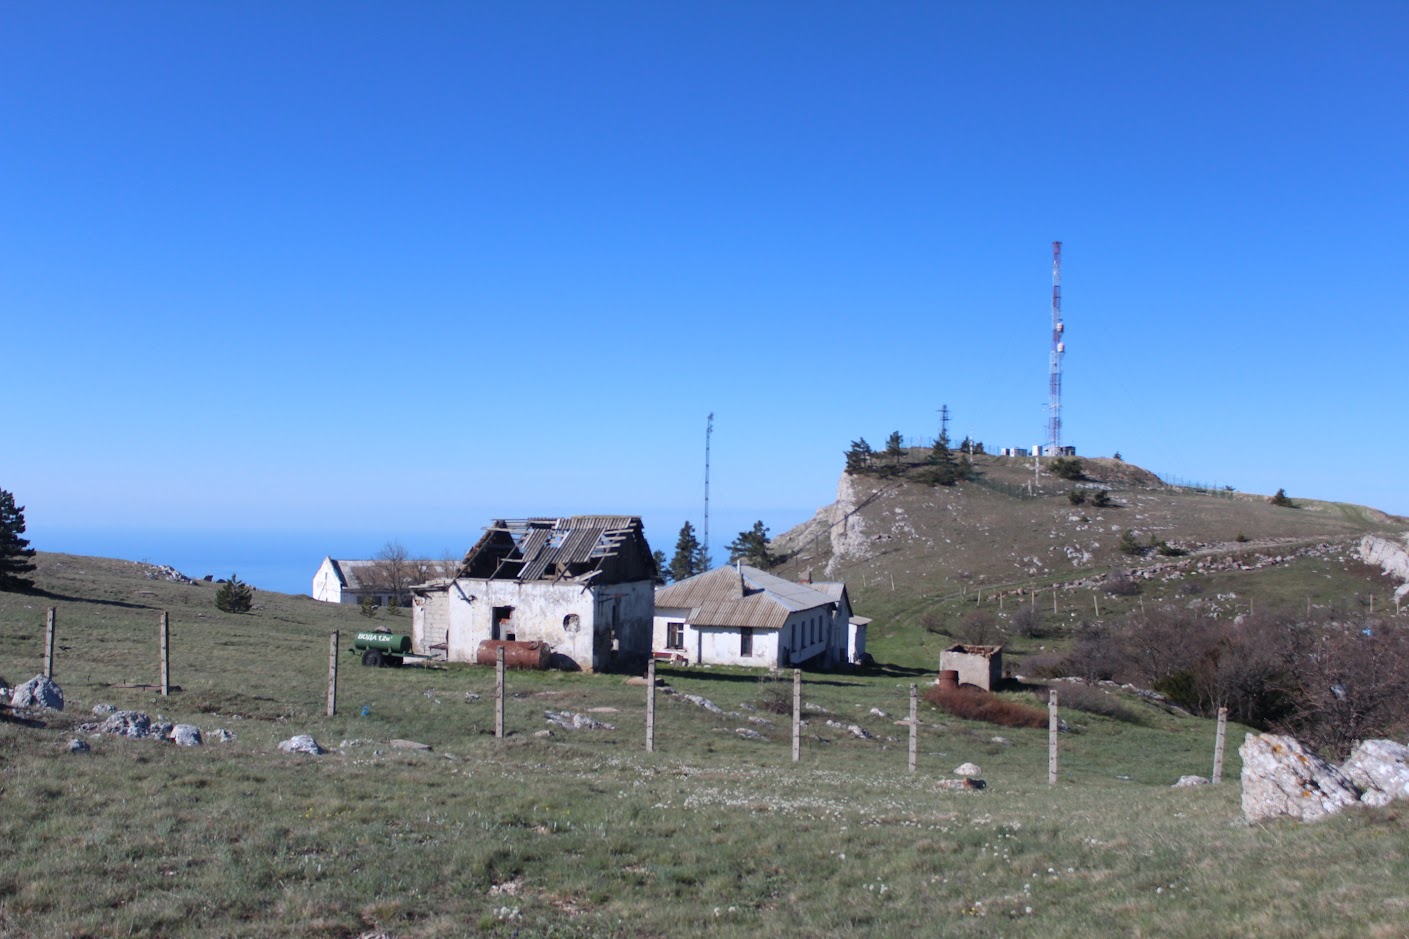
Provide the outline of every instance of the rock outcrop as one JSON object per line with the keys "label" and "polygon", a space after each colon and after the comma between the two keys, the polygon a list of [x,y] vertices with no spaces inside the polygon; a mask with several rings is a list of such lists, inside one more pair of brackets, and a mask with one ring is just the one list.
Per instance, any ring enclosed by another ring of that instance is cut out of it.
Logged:
{"label": "rock outcrop", "polygon": [[306,753],[312,755],[324,755],[327,751],[319,745],[311,735],[297,735],[278,744],[278,749],[285,752],[294,753]]}
{"label": "rock outcrop", "polygon": [[1387,740],[1363,741],[1340,768],[1331,765],[1305,750],[1293,737],[1270,734],[1248,734],[1239,751],[1242,758],[1242,809],[1249,822],[1283,816],[1311,822],[1354,805],[1382,806],[1394,800],[1409,799],[1409,747]]}
{"label": "rock outcrop", "polygon": [[63,693],[60,687],[50,679],[42,675],[38,675],[12,690],[10,706],[17,709],[26,708],[41,708],[62,711],[64,707]]}
{"label": "rock outcrop", "polygon": [[1409,535],[1398,541],[1376,535],[1366,535],[1360,542],[1360,557],[1367,563],[1379,566],[1388,574],[1404,582],[1395,592],[1395,597],[1401,601],[1409,597]]}

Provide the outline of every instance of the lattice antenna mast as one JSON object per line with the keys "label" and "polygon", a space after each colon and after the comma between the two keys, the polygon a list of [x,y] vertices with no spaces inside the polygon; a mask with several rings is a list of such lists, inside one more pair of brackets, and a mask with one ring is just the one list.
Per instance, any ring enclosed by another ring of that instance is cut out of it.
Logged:
{"label": "lattice antenna mast", "polygon": [[948,437],[947,430],[949,419],[949,409],[945,403],[940,410],[941,416],[941,437],[946,438]]}
{"label": "lattice antenna mast", "polygon": [[1064,354],[1064,324],[1061,311],[1061,241],[1053,241],[1053,252],[1052,327],[1050,356],[1048,442],[1052,455],[1058,455],[1061,444],[1061,409],[1062,361]]}
{"label": "lattice antenna mast", "polygon": [[709,509],[710,451],[714,414],[710,412],[707,419],[705,456],[704,495],[704,515],[702,532],[704,553],[707,559],[710,551],[709,528]]}

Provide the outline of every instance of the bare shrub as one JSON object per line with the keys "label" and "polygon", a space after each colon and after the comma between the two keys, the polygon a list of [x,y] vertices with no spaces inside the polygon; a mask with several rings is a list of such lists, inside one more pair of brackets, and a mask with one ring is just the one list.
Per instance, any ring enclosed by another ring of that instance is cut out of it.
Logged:
{"label": "bare shrub", "polygon": [[958,718],[983,722],[1005,727],[1025,727],[1038,728],[1047,726],[1048,717],[1045,711],[1005,699],[993,693],[974,688],[943,689],[939,686],[932,686],[923,695],[924,700],[939,709]]}
{"label": "bare shrub", "polygon": [[1041,638],[1048,634],[1042,613],[1034,607],[1026,607],[1018,610],[1013,614],[1011,621],[1011,628],[1014,634],[1023,638]]}
{"label": "bare shrub", "polygon": [[1063,708],[1069,708],[1088,713],[1107,717],[1122,722],[1142,725],[1148,723],[1146,716],[1138,711],[1131,708],[1116,694],[1103,688],[1079,683],[1068,683],[1061,686],[1058,690],[1060,703]]}
{"label": "bare shrub", "polygon": [[987,611],[978,610],[967,614],[960,623],[955,635],[962,642],[967,644],[984,645],[993,643],[1001,637],[995,617]]}
{"label": "bare shrub", "polygon": [[791,680],[780,675],[766,674],[759,677],[759,692],[757,703],[759,708],[774,714],[791,715],[793,708],[793,686]]}
{"label": "bare shrub", "polygon": [[920,625],[924,628],[926,632],[933,634],[944,634],[946,631],[943,617],[932,611],[928,611],[921,615],[919,619]]}

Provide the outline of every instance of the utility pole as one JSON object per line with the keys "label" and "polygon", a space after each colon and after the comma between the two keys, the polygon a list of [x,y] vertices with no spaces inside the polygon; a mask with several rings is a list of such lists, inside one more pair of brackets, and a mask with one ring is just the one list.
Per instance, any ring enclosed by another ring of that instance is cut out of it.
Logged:
{"label": "utility pole", "polygon": [[709,513],[710,503],[709,494],[710,472],[710,450],[714,415],[711,411],[707,418],[705,457],[704,492],[704,514],[702,534],[703,553],[708,566],[710,559]]}

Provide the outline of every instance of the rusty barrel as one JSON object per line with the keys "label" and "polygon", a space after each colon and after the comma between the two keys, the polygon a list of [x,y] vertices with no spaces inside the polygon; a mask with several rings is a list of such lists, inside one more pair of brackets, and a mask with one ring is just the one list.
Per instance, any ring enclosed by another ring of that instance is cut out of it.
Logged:
{"label": "rusty barrel", "polygon": [[476,659],[477,664],[492,666],[496,664],[496,650],[502,647],[504,651],[505,667],[512,669],[546,670],[549,666],[551,652],[547,643],[536,641],[485,640],[481,642],[477,650]]}
{"label": "rusty barrel", "polygon": [[941,691],[954,691],[958,689],[959,685],[959,674],[958,670],[950,669],[945,669],[938,672],[938,686]]}

